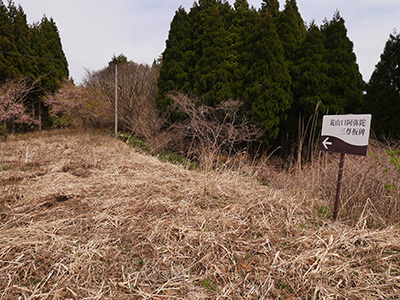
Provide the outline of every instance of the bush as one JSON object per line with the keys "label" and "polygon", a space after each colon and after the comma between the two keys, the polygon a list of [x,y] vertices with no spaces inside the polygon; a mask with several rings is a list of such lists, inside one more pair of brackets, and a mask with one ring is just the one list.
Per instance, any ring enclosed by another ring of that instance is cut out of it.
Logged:
{"label": "bush", "polygon": [[54,115],[56,116],[52,116],[51,119],[52,126],[56,128],[66,128],[72,125],[72,123],[70,119],[67,116],[63,115]]}
{"label": "bush", "polygon": [[262,135],[262,130],[249,120],[244,111],[243,102],[229,100],[215,107],[211,107],[203,104],[200,99],[182,94],[170,95],[170,97],[174,102],[176,110],[182,114],[182,120],[173,124],[171,132],[174,137],[169,145],[169,149],[182,154],[199,163],[204,169],[212,169],[218,165],[221,157],[230,157],[242,152],[246,146],[258,140]]}
{"label": "bush", "polygon": [[99,95],[96,94],[92,91],[82,86],[75,86],[71,81],[64,81],[59,91],[54,94],[47,94],[43,100],[46,105],[49,106],[54,126],[57,127],[73,126],[86,128],[90,127],[95,128],[103,128],[110,127],[113,123],[113,110],[108,101]]}

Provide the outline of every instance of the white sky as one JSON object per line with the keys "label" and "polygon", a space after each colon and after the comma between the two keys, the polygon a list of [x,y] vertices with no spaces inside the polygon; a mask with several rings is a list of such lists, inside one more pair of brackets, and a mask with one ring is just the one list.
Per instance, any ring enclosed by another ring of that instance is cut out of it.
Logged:
{"label": "white sky", "polygon": [[[81,82],[86,70],[98,70],[106,66],[114,53],[118,55],[122,53],[135,62],[150,64],[161,55],[165,48],[165,44],[173,17],[178,7],[183,6],[188,12],[193,5],[194,0],[23,0],[14,0],[17,5],[21,4],[28,18],[29,23],[40,21],[43,15],[54,18],[60,33],[63,47],[69,63],[70,74],[77,83]],[[368,81],[376,65],[379,61],[386,42],[395,28],[400,29],[400,0],[296,0],[304,22],[315,20],[318,25],[322,24],[324,18],[331,20],[335,11],[339,10],[346,23],[349,38],[353,41],[359,67],[364,80]],[[248,0],[249,4],[258,9],[261,5],[262,0]],[[282,11],[285,1],[280,0]],[[233,6],[234,0],[228,1]]]}

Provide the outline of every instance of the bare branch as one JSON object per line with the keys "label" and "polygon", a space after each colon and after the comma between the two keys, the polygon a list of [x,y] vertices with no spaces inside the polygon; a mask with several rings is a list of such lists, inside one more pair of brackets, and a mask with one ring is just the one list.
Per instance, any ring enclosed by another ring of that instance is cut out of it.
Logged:
{"label": "bare branch", "polygon": [[258,140],[262,135],[262,130],[250,121],[244,112],[242,101],[236,101],[230,100],[225,102],[214,108],[205,105],[197,98],[178,93],[169,95],[174,102],[175,108],[185,116],[185,120],[174,125],[176,133],[180,133],[183,147],[180,151],[201,162],[205,162],[213,164],[213,160],[217,157],[223,155],[228,156],[240,148],[244,143],[248,143]]}

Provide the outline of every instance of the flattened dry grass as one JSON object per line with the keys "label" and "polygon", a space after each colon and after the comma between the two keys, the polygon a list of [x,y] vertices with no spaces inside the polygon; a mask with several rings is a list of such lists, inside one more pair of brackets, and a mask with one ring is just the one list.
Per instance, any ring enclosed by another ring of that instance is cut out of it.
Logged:
{"label": "flattened dry grass", "polygon": [[[0,145],[0,299],[398,299],[400,292],[400,241],[399,228],[368,229],[363,226],[349,226],[339,222],[335,223],[315,213],[312,204],[316,199],[305,199],[261,185],[251,178],[240,176],[232,172],[210,172],[192,171],[139,154],[122,142],[97,134],[65,132],[55,132],[25,136]],[[25,163],[26,147],[29,151],[29,160]]]}

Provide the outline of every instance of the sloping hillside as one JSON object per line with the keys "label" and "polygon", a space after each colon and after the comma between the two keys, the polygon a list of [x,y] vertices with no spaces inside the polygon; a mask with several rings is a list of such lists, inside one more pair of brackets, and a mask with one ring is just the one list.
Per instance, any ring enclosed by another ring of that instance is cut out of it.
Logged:
{"label": "sloping hillside", "polygon": [[23,136],[0,145],[0,299],[398,299],[400,292],[400,242],[399,227],[371,230],[336,224],[312,214],[309,201],[300,202],[297,198],[261,185],[251,178],[232,173],[190,171],[137,153],[127,145],[104,135],[67,132],[54,132]]}

